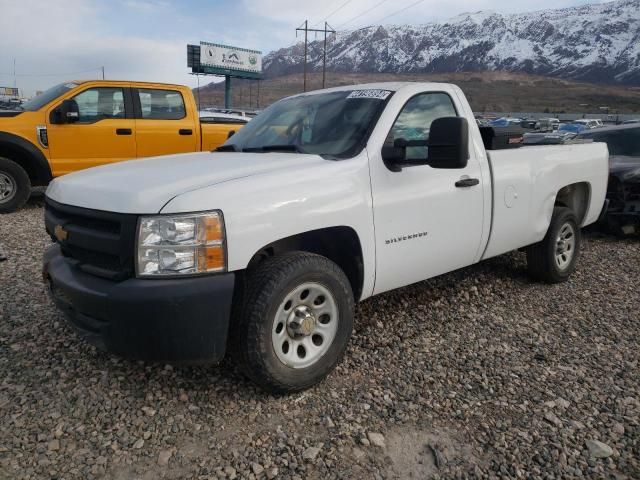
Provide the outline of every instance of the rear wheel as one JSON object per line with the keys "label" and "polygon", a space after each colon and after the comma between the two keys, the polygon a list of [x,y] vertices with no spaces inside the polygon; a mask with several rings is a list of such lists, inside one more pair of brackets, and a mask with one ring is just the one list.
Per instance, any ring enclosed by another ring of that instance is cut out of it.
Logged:
{"label": "rear wheel", "polygon": [[27,172],[17,163],[7,158],[0,157],[0,213],[9,213],[18,209],[24,205],[30,196],[31,190],[31,183]]}
{"label": "rear wheel", "polygon": [[575,215],[571,209],[564,207],[555,207],[547,234],[542,241],[527,248],[527,264],[529,273],[536,279],[550,283],[559,283],[567,280],[574,271],[581,246],[581,234]]}
{"label": "rear wheel", "polygon": [[293,252],[274,257],[264,261],[247,278],[246,294],[242,311],[232,327],[233,354],[239,366],[250,379],[267,391],[276,392],[289,392],[302,390],[317,384],[333,370],[345,351],[352,331],[354,300],[348,279],[337,265],[325,257],[303,252]]}

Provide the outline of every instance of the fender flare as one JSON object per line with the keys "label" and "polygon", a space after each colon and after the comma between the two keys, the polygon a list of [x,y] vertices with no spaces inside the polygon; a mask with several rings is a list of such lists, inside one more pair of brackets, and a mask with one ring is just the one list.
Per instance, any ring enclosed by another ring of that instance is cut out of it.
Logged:
{"label": "fender flare", "polygon": [[14,152],[18,154],[19,158],[11,158],[17,163],[21,165],[28,173],[33,185],[47,185],[53,178],[49,163],[47,159],[41,151],[33,144],[29,141],[17,135],[5,132],[0,132],[0,155],[5,151]]}

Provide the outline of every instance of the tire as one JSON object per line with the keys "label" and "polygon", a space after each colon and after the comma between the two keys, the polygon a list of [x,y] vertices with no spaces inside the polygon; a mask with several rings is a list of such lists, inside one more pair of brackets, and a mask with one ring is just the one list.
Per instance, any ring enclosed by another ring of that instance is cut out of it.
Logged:
{"label": "tire", "polygon": [[248,274],[243,304],[233,322],[230,341],[233,355],[237,364],[246,376],[263,389],[272,393],[294,392],[306,389],[320,382],[333,370],[344,354],[352,332],[353,324],[354,301],[351,286],[343,271],[333,262],[323,256],[302,252],[291,252],[267,259]]}
{"label": "tire", "polygon": [[17,163],[7,158],[0,157],[0,213],[9,213],[18,209],[24,205],[28,199],[31,193],[31,181],[26,171]]}
{"label": "tire", "polygon": [[575,215],[571,209],[564,207],[554,207],[553,213],[548,231],[542,241],[527,248],[527,265],[530,275],[535,279],[549,283],[558,283],[566,281],[575,270],[577,260],[579,256],[581,244],[581,232]]}

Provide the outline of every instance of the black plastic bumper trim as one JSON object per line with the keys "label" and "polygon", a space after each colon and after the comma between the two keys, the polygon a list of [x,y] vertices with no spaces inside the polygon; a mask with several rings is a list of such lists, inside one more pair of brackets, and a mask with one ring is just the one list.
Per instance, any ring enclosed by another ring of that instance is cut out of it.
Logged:
{"label": "black plastic bumper trim", "polygon": [[84,339],[101,348],[127,358],[170,363],[207,363],[221,361],[225,353],[235,278],[233,273],[220,274],[202,277],[177,279],[143,279],[131,278],[117,283],[85,273],[69,262],[62,254],[58,245],[52,245],[45,253],[43,263],[43,274],[53,301]]}

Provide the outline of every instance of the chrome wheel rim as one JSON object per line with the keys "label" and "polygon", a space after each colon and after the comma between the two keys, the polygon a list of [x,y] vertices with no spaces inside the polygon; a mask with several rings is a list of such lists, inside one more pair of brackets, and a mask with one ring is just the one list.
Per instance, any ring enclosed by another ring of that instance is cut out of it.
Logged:
{"label": "chrome wheel rim", "polygon": [[556,241],[556,250],[555,259],[557,267],[561,270],[565,270],[569,265],[573,258],[575,250],[575,231],[573,226],[569,223],[564,223],[560,229]]}
{"label": "chrome wheel rim", "polygon": [[16,187],[14,179],[10,176],[0,171],[0,203],[4,203],[10,201],[15,195],[16,191]]}
{"label": "chrome wheel rim", "polygon": [[317,362],[328,351],[334,340],[338,329],[339,315],[337,304],[333,296],[325,286],[314,282],[308,282],[298,286],[289,292],[279,306],[272,325],[272,344],[277,357],[284,365],[296,369],[306,368]]}

